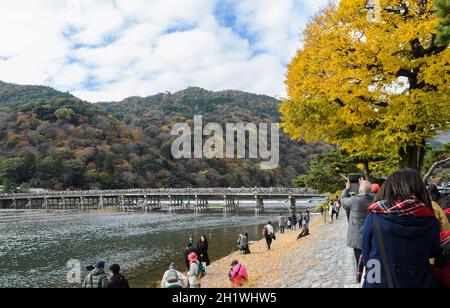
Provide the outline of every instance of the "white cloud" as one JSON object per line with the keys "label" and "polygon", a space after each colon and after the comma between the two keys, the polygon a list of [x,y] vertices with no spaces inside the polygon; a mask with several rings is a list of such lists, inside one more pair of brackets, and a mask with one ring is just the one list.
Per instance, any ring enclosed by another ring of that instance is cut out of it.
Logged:
{"label": "white cloud", "polygon": [[28,1],[24,0],[0,0],[0,80],[25,84],[43,84],[70,91],[81,98],[91,101],[119,100],[128,96],[139,95],[143,96],[166,91],[177,91],[189,86],[199,86],[212,90],[235,89],[271,95],[283,96],[285,92],[284,82],[285,66],[300,45],[298,34],[310,16],[327,1],[263,0],[227,0],[229,12],[223,12],[226,19],[224,24],[217,15],[218,0],[67,0],[63,1],[53,0]]}

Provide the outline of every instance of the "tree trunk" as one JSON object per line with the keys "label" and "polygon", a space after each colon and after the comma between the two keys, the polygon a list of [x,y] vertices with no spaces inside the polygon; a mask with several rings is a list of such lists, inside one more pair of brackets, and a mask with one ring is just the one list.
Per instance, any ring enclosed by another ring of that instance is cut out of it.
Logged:
{"label": "tree trunk", "polygon": [[370,166],[370,162],[368,161],[364,161],[364,167],[363,172],[364,170],[364,176],[366,180],[372,182],[373,180],[371,173]]}
{"label": "tree trunk", "polygon": [[401,150],[400,155],[401,156],[400,167],[402,169],[409,168],[417,171],[421,174],[423,166],[426,148],[425,147],[425,141],[423,141],[421,145],[407,146],[405,150]]}

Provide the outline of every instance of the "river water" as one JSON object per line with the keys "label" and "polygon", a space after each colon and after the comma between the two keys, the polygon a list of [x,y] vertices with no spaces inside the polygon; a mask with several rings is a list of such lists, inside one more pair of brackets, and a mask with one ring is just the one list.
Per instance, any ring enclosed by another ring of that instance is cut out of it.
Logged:
{"label": "river water", "polygon": [[78,287],[67,283],[67,261],[75,259],[81,262],[82,268],[94,264],[97,259],[103,259],[107,264],[118,263],[123,267],[132,287],[155,287],[170,262],[174,261],[184,271],[182,255],[186,244],[191,238],[196,242],[202,234],[208,236],[210,245],[209,253],[212,260],[217,260],[236,250],[236,241],[239,234],[246,232],[250,234],[250,240],[259,240],[261,236],[261,228],[269,220],[275,221],[278,213],[287,207],[281,202],[270,205],[264,214],[255,214],[244,210],[237,214],[224,214],[219,211],[212,211],[200,214],[170,214],[161,212],[147,213],[95,212],[67,211],[0,210],[0,287]]}

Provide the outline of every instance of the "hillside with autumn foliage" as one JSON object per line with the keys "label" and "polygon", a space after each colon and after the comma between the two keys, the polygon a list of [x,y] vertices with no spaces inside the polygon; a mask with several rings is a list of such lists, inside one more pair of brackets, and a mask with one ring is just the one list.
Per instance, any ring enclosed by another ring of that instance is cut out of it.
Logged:
{"label": "hillside with autumn foliage", "polygon": [[171,154],[171,146],[174,138],[171,134],[172,124],[182,122],[192,124],[193,115],[203,115],[205,122],[232,123],[270,123],[279,122],[279,101],[270,97],[235,91],[212,92],[197,88],[191,88],[174,94],[168,93],[143,98],[137,97],[128,98],[121,102],[92,104],[81,100],[68,93],[63,93],[47,87],[35,86],[22,86],[0,82],[0,179],[6,190],[10,187],[37,187],[57,190],[76,189],[104,189],[178,187],[220,187],[289,186],[295,177],[306,172],[314,155],[329,150],[330,146],[290,141],[286,135],[281,136],[281,163],[278,169],[267,171],[261,170],[257,160],[174,160]]}

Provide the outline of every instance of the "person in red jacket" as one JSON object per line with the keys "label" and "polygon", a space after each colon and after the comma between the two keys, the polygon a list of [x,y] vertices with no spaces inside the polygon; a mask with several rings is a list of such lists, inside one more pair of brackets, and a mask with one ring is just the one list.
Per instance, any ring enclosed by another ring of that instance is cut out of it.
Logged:
{"label": "person in red jacket", "polygon": [[231,269],[229,273],[229,278],[231,282],[231,286],[234,288],[242,287],[247,281],[248,279],[248,275],[247,268],[242,264],[238,262],[240,261],[234,260],[231,265]]}
{"label": "person in red jacket", "polygon": [[450,237],[450,231],[446,231],[441,233],[441,246],[443,249],[447,248],[447,252],[444,253],[440,258],[436,259],[435,265],[433,267],[435,273],[438,279],[441,286],[445,288],[450,288],[450,262],[448,253]]}

